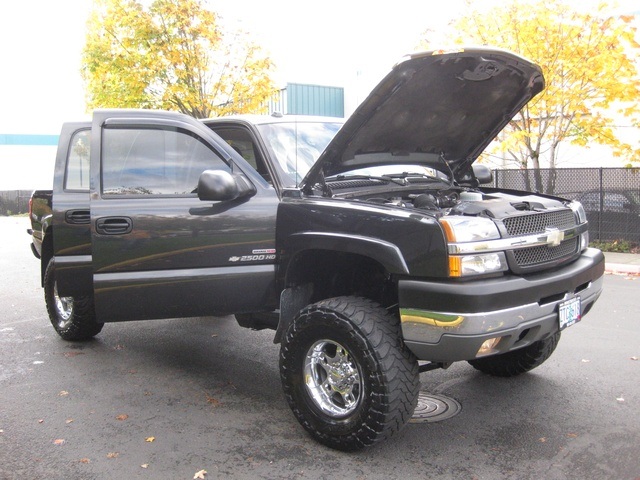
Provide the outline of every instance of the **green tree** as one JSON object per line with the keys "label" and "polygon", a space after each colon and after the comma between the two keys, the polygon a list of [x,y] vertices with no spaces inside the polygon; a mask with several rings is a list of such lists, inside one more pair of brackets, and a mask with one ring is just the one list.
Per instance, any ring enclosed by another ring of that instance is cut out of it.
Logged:
{"label": "green tree", "polygon": [[236,113],[260,113],[265,111],[265,101],[276,91],[271,77],[273,64],[257,45],[247,39],[246,34],[224,31],[217,15],[200,0],[155,0],[148,2],[133,0],[96,0],[88,22],[88,31],[84,48],[82,73],[87,87],[87,103],[89,108],[154,108],[176,110],[200,118]]}
{"label": "green tree", "polygon": [[514,161],[522,168],[535,168],[535,189],[553,193],[555,175],[550,175],[545,186],[539,171],[542,159],[550,169],[556,169],[560,144],[566,142],[583,146],[593,143],[609,146],[614,155],[633,161],[640,160],[640,148],[621,140],[614,127],[623,117],[635,127],[640,127],[640,78],[637,61],[640,51],[633,17],[607,15],[612,6],[602,2],[592,13],[577,12],[561,0],[509,0],[488,11],[476,11],[468,1],[467,14],[453,23],[451,40],[459,44],[482,44],[500,47],[516,52],[540,65],[545,75],[547,89],[528,104],[511,122],[498,138],[489,153]]}

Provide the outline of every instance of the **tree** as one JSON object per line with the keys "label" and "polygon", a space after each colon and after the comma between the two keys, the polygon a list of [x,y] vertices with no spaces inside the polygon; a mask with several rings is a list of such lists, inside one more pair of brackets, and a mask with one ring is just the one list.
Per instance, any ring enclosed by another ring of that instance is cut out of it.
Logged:
{"label": "tree", "polygon": [[525,107],[510,123],[495,143],[493,152],[516,162],[522,168],[535,168],[536,190],[552,193],[555,175],[550,175],[547,184],[543,185],[540,173],[541,159],[545,159],[552,170],[556,168],[560,143],[565,142],[583,146],[593,142],[611,147],[613,154],[634,161],[640,160],[640,148],[620,140],[613,126],[624,116],[636,127],[640,127],[640,79],[637,62],[640,50],[632,17],[605,15],[612,7],[604,2],[592,13],[577,12],[561,0],[537,0],[531,1],[511,0],[487,12],[474,11],[468,2],[469,13],[452,24],[457,35],[450,39],[459,44],[483,44],[501,47],[516,52],[540,65],[545,75],[546,89]]}
{"label": "tree", "polygon": [[198,118],[235,113],[263,113],[266,100],[276,91],[270,75],[274,65],[257,45],[247,40],[245,34],[224,31],[217,15],[206,7],[203,0],[155,0],[151,2],[132,0],[96,0],[88,24],[88,32],[84,49],[82,73],[87,87],[87,104],[90,109],[108,107],[135,108],[156,108],[180,111]]}

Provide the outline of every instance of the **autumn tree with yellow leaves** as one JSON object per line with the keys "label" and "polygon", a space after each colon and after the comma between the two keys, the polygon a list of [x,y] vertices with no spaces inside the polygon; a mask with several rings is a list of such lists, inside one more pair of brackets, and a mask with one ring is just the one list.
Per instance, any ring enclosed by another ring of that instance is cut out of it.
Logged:
{"label": "autumn tree with yellow leaves", "polygon": [[155,0],[151,1],[121,0],[96,0],[88,22],[88,31],[84,48],[82,72],[87,88],[87,103],[89,108],[155,108],[180,111],[197,118],[204,118],[236,113],[264,113],[266,102],[275,91],[271,75],[273,64],[257,45],[248,40],[245,34],[223,30],[217,15],[201,0]]}
{"label": "autumn tree with yellow leaves", "polygon": [[511,0],[484,12],[474,10],[472,1],[468,3],[467,15],[452,23],[452,40],[458,44],[476,44],[496,46],[513,51],[541,65],[546,81],[546,89],[536,97],[513,119],[494,144],[493,154],[515,162],[520,168],[535,168],[535,188],[540,191],[553,192],[552,175],[548,185],[543,185],[539,169],[543,166],[556,169],[561,143],[569,143],[584,146],[594,143],[609,146],[615,156],[621,157],[630,162],[640,161],[640,147],[620,140],[615,127],[622,117],[632,126],[640,128],[640,75],[638,63],[640,47],[636,40],[636,30],[633,17],[610,16],[611,5],[603,3],[588,12],[573,9],[565,2],[557,0]]}

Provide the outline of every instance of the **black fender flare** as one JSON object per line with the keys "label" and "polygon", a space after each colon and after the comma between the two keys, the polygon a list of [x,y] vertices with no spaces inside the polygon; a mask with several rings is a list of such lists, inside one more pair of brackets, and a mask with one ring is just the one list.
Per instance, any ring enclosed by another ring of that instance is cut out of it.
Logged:
{"label": "black fender flare", "polygon": [[288,240],[287,250],[293,255],[304,250],[327,250],[362,255],[377,261],[389,272],[394,274],[409,275],[409,268],[398,246],[394,244],[381,239],[367,236],[342,233],[307,231],[293,234]]}

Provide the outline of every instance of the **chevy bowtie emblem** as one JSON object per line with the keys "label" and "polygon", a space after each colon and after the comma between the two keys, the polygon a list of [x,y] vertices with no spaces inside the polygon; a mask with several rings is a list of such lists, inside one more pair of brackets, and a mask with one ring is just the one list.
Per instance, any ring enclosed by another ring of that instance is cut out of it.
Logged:
{"label": "chevy bowtie emblem", "polygon": [[564,239],[564,232],[559,230],[556,228],[546,228],[547,240],[547,245],[550,247],[555,247],[559,246]]}

